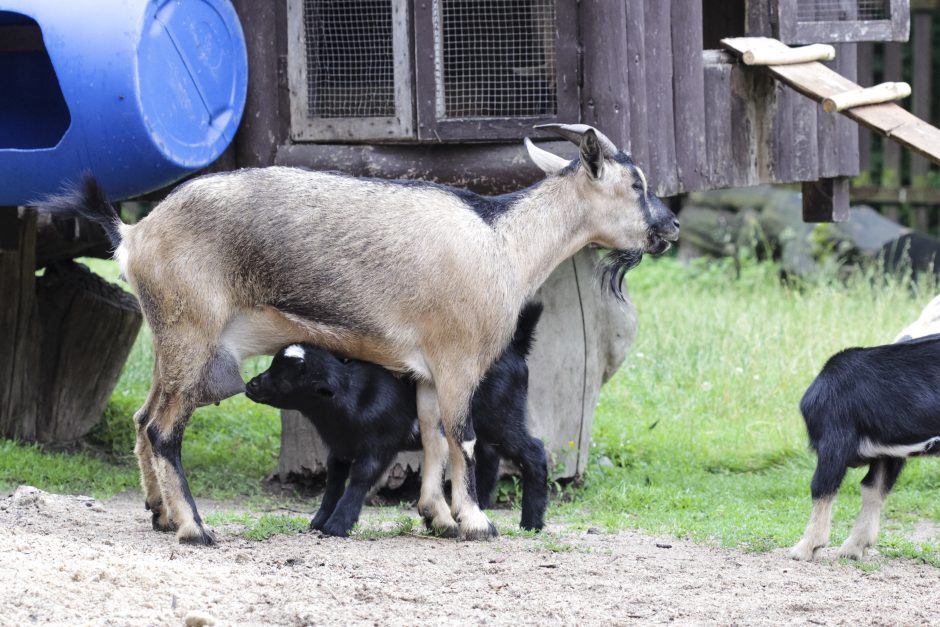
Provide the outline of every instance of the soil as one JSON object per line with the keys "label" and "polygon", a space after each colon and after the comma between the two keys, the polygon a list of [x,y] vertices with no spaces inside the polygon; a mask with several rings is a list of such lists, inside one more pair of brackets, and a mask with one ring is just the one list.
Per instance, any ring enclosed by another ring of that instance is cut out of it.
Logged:
{"label": "soil", "polygon": [[[906,560],[868,557],[873,572],[836,562],[831,548],[815,563],[792,562],[783,550],[757,554],[703,546],[680,540],[627,531],[611,534],[590,530],[586,533],[551,527],[539,537],[502,537],[491,542],[469,543],[410,534],[368,540],[323,538],[311,533],[275,536],[260,542],[242,538],[237,523],[214,528],[221,542],[212,548],[180,546],[172,535],[154,532],[137,494],[102,502],[87,497],[54,495],[23,487],[0,501],[0,624],[51,623],[121,625],[286,624],[612,624],[687,623],[752,624],[922,624],[935,622],[940,592],[938,569]],[[365,508],[365,526],[390,525],[388,508]],[[238,509],[236,505],[215,503],[202,508]]]}

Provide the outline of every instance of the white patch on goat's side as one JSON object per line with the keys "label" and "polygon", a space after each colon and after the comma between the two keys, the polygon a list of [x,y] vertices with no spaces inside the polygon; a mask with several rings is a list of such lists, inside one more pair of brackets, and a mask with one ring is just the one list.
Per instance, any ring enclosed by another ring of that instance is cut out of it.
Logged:
{"label": "white patch on goat's side", "polygon": [[905,458],[915,454],[924,453],[929,447],[940,445],[940,437],[933,437],[923,442],[907,445],[887,445],[874,442],[867,438],[863,438],[860,442],[858,452],[861,458],[872,459],[883,456],[899,458]]}
{"label": "white patch on goat's side", "polygon": [[302,346],[298,344],[294,344],[289,346],[285,349],[283,353],[285,357],[293,358],[298,359],[302,361],[305,359],[305,352]]}
{"label": "white patch on goat's side", "polygon": [[126,282],[129,278],[128,271],[128,251],[123,241],[117,248],[114,253],[114,258],[117,262],[119,266],[121,276],[123,276]]}
{"label": "white patch on goat's side", "polygon": [[465,441],[461,444],[465,457],[468,459],[473,459],[474,450],[476,441],[476,439]]}

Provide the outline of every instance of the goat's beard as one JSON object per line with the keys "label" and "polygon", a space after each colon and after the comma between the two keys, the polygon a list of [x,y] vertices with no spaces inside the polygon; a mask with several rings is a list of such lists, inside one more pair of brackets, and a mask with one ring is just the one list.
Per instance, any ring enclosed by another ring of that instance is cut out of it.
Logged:
{"label": "goat's beard", "polygon": [[623,283],[626,273],[635,267],[641,262],[644,252],[640,249],[632,249],[630,250],[613,250],[604,255],[599,264],[602,285],[607,285],[615,298],[622,302],[626,300],[623,291]]}

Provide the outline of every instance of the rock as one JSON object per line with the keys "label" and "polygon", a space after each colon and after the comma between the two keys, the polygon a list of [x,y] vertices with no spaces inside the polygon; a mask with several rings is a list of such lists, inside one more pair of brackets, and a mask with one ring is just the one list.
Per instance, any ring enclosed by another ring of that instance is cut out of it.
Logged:
{"label": "rock", "polygon": [[215,625],[217,621],[215,617],[206,612],[197,610],[191,610],[186,615],[184,619],[184,624],[188,627],[202,627]]}

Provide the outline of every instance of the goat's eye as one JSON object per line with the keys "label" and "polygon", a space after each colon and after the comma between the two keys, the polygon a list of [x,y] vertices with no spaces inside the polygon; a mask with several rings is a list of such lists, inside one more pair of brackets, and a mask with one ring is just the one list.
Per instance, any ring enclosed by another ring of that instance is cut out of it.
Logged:
{"label": "goat's eye", "polygon": [[341,363],[346,364],[350,363],[350,359],[345,357],[341,357],[340,359]]}
{"label": "goat's eye", "polygon": [[632,189],[636,191],[641,192],[643,191],[643,187],[641,183],[637,181],[632,184]]}

